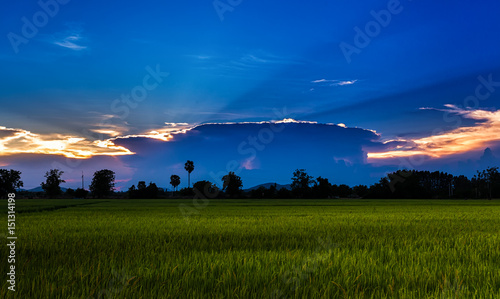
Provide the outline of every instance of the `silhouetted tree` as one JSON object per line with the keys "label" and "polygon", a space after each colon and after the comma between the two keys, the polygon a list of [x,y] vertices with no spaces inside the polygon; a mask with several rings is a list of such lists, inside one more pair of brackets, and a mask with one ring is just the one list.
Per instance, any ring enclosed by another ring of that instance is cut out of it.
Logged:
{"label": "silhouetted tree", "polygon": [[71,188],[68,188],[65,192],[65,196],[69,198],[74,198],[75,196],[75,190]]}
{"label": "silhouetted tree", "polygon": [[113,193],[115,184],[115,174],[113,171],[106,169],[98,171],[97,170],[94,174],[90,187],[90,191],[94,197],[99,198],[103,198],[108,196]]}
{"label": "silhouetted tree", "polygon": [[311,187],[312,186],[316,183],[313,177],[307,174],[304,169],[298,169],[293,173],[292,182],[292,186],[291,184],[292,191],[296,196],[301,198],[309,196]]}
{"label": "silhouetted tree", "polygon": [[154,199],[158,198],[159,189],[156,185],[155,183],[150,182],[150,183],[147,187],[145,181],[139,181],[137,185],[137,189],[134,184],[129,188],[127,194],[129,199]]}
{"label": "silhouetted tree", "polygon": [[352,188],[352,192],[353,194],[358,196],[362,198],[364,198],[368,193],[368,187],[365,185],[357,185]]}
{"label": "silhouetted tree", "polygon": [[0,198],[7,198],[9,193],[13,193],[19,188],[23,187],[23,182],[19,179],[21,179],[21,173],[22,172],[11,169],[11,170],[4,169],[0,169]]}
{"label": "silhouetted tree", "polygon": [[195,194],[192,188],[184,187],[177,191],[177,195],[179,196],[188,197],[193,197]]}
{"label": "silhouetted tree", "polygon": [[268,189],[263,186],[261,186],[258,188],[250,190],[250,197],[252,198],[259,199],[266,198],[265,194]]}
{"label": "silhouetted tree", "polygon": [[379,179],[379,182],[374,184],[370,186],[368,194],[369,199],[370,198],[376,198],[381,199],[388,198],[393,198],[393,193],[389,185],[389,181],[387,177],[386,177]]}
{"label": "silhouetted tree", "polygon": [[194,193],[198,192],[207,198],[214,198],[218,196],[219,190],[217,186],[208,181],[204,180],[197,182],[193,184],[193,190],[198,190]]}
{"label": "silhouetted tree", "polygon": [[86,190],[81,188],[77,188],[75,191],[74,197],[75,196],[77,198],[85,199],[87,196],[89,192],[89,191]]}
{"label": "silhouetted tree", "polygon": [[[403,170],[398,170],[398,171],[388,174],[387,178],[389,179],[389,186],[392,190],[391,198],[428,198],[432,192],[432,190],[436,184],[440,185],[439,174],[436,175],[428,173],[419,173],[414,170],[413,171]],[[427,186],[430,181],[431,187]]]}
{"label": "silhouetted tree", "polygon": [[[443,172],[436,171],[434,172],[410,170],[401,170],[388,174],[387,177],[381,179],[380,182],[370,186],[366,198],[463,198],[488,196],[490,190],[488,186],[489,178],[491,177],[492,186],[497,186],[500,190],[500,175],[496,175],[495,168],[483,171],[478,171],[471,180],[464,176],[456,176]],[[495,195],[494,187],[491,190],[493,198]],[[493,183],[497,180],[497,184]]]}
{"label": "silhouetted tree", "polygon": [[481,198],[482,194],[484,193],[483,190],[483,189],[485,185],[485,180],[484,180],[482,172],[478,171],[477,170],[477,174],[473,176],[472,180],[471,181],[474,186],[474,191],[476,199],[477,198]]}
{"label": "silhouetted tree", "polygon": [[134,184],[133,186],[132,184],[131,188],[130,186],[127,192],[129,194],[127,194],[129,199],[133,199],[137,198],[137,189]]}
{"label": "silhouetted tree", "polygon": [[264,191],[264,194],[265,198],[275,198],[275,197],[277,193],[277,185],[276,183],[272,185],[269,188]]}
{"label": "silhouetted tree", "polygon": [[492,199],[492,195],[497,195],[496,192],[499,186],[498,186],[500,182],[500,175],[498,171],[498,167],[488,167],[487,169],[482,171],[482,177],[484,181],[486,184],[486,189],[487,197],[490,201]]}
{"label": "silhouetted tree", "polygon": [[159,190],[159,189],[155,183],[150,182],[150,183],[146,189],[147,198],[146,196],[146,198],[150,199],[154,199],[158,198]]}
{"label": "silhouetted tree", "polygon": [[47,197],[55,197],[60,195],[61,193],[60,183],[65,183],[65,180],[62,180],[61,177],[64,172],[57,169],[52,169],[45,173],[46,182],[42,182],[41,185],[46,194]]}
{"label": "silhouetted tree", "polygon": [[289,190],[283,187],[284,188],[279,189],[276,194],[276,198],[281,199],[289,199],[293,197],[292,192]]}
{"label": "silhouetted tree", "polygon": [[145,181],[139,181],[137,185],[137,191],[143,194],[145,193],[147,187]]}
{"label": "silhouetted tree", "polygon": [[352,194],[352,190],[351,189],[348,185],[342,184],[338,186],[338,196],[342,198],[346,198],[350,196]]}
{"label": "silhouetted tree", "polygon": [[454,177],[454,186],[455,188],[454,193],[454,197],[458,198],[462,198],[466,199],[471,198],[474,196],[474,186],[470,180],[466,177],[463,175],[459,175],[461,176]]}
{"label": "silhouetted tree", "polygon": [[173,186],[174,190],[174,192],[179,184],[180,186],[180,183],[181,181],[179,176],[177,175],[171,175],[170,180],[170,184]]}
{"label": "silhouetted tree", "polygon": [[275,183],[270,185],[269,184],[269,188],[264,187],[266,186],[261,186],[257,188],[255,188],[249,191],[248,194],[250,198],[260,199],[264,198],[267,199],[277,198],[278,191],[277,188],[277,184]]}
{"label": "silhouetted tree", "polygon": [[223,191],[224,191],[231,197],[236,197],[240,195],[241,194],[242,182],[241,177],[237,176],[234,172],[230,172],[222,178],[223,184]]}
{"label": "silhouetted tree", "polygon": [[189,160],[185,163],[185,169],[188,173],[188,188],[192,187],[190,185],[190,174],[194,169],[194,162]]}
{"label": "silhouetted tree", "polygon": [[332,195],[332,186],[329,182],[327,178],[318,177],[317,179],[316,179],[318,183],[313,189],[314,197],[317,198],[330,198]]}

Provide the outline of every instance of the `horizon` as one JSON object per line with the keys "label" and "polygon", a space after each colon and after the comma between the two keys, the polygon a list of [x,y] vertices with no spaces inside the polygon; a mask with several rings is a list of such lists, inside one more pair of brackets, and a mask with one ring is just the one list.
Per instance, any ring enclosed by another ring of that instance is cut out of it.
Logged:
{"label": "horizon", "polygon": [[65,188],[78,188],[83,170],[88,185],[94,172],[101,169],[116,171],[116,188],[123,191],[139,181],[154,182],[159,186],[169,186],[170,174],[181,176],[181,187],[187,187],[187,174],[183,167],[185,160],[195,161],[191,181],[207,180],[220,185],[222,174],[237,168],[245,189],[265,183],[289,184],[294,169],[304,169],[314,177],[326,177],[332,184],[371,185],[388,173],[401,169],[439,171],[470,177],[478,170],[500,165],[500,40],[493,35],[500,30],[500,22],[494,13],[500,9],[499,1],[447,3],[403,0],[369,1],[362,4],[315,1],[306,6],[299,2],[271,3],[260,1],[189,3],[84,2],[47,0],[36,3],[13,3],[2,13],[3,31],[0,78],[4,84],[0,92],[0,168],[20,170],[27,190],[40,186],[46,171],[56,168],[64,171]]}

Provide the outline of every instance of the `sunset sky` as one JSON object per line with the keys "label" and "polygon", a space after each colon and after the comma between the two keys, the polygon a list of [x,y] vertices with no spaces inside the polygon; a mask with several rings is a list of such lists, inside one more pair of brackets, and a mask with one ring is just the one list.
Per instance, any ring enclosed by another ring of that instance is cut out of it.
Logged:
{"label": "sunset sky", "polygon": [[221,176],[231,170],[241,175],[245,188],[266,182],[290,183],[293,170],[304,167],[310,175],[328,177],[333,184],[371,184],[390,171],[402,168],[445,171],[470,176],[477,170],[500,164],[500,11],[500,1],[432,1],[428,0],[376,1],[153,1],[43,1],[13,1],[0,14],[2,34],[0,53],[0,168],[21,170],[26,190],[39,186],[47,169],[58,168],[64,171],[65,187],[80,187],[82,170],[89,185],[92,172],[105,168],[116,171],[118,190],[124,190],[141,179],[168,188],[170,174],[181,175],[181,187],[187,186],[187,175],[182,165],[189,159],[196,165],[191,180],[209,180],[220,185]]}

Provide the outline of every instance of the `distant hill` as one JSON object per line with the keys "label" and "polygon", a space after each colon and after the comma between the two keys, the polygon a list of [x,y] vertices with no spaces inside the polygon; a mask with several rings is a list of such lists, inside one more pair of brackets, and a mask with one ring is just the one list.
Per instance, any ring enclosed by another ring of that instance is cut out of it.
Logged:
{"label": "distant hill", "polygon": [[262,184],[243,190],[246,192],[251,191],[257,189],[261,187],[263,187],[267,189],[269,189],[271,186],[276,184],[276,189],[279,190],[283,188],[288,189],[286,190],[291,190],[291,184],[281,185],[282,184],[270,183],[264,183],[266,184]]}
{"label": "distant hill", "polygon": [[[41,186],[27,190],[23,190],[23,191],[34,192],[44,192],[44,191]],[[68,188],[61,187],[62,192],[66,192],[66,191]]]}

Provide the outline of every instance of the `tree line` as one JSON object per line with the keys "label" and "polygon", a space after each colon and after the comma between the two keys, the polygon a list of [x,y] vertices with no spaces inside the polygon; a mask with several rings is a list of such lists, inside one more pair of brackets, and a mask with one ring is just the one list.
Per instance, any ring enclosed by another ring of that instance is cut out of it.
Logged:
{"label": "tree line", "polygon": [[[290,188],[277,188],[277,183],[267,188],[262,186],[249,191],[242,190],[243,183],[241,178],[232,171],[221,178],[222,190],[214,183],[204,180],[195,182],[191,188],[190,175],[195,169],[194,162],[188,160],[185,164],[185,169],[188,174],[188,187],[178,190],[181,180],[180,176],[176,174],[170,176],[171,191],[160,188],[153,182],[140,181],[132,186],[126,191],[115,191],[115,173],[107,168],[95,172],[88,190],[81,188],[75,190],[71,189],[62,192],[60,185],[66,182],[61,178],[64,172],[57,169],[52,169],[46,172],[41,186],[44,191],[38,194],[33,194],[26,191],[18,192],[20,196],[29,197],[64,198],[128,198],[132,199],[181,198],[191,197],[198,193],[211,198],[276,198],[280,199],[295,198],[359,198],[388,199],[420,199],[443,198],[470,199],[475,198],[500,198],[500,174],[497,167],[489,167],[485,170],[479,171],[470,179],[462,175],[456,176],[443,172],[435,171],[399,170],[389,174],[371,186],[359,185],[353,187],[343,184],[338,185],[330,183],[328,179],[320,177],[315,178],[307,173],[305,169],[298,169],[292,173]],[[0,197],[7,197],[8,193],[16,192],[24,185],[21,179],[21,171],[0,169]]]}

